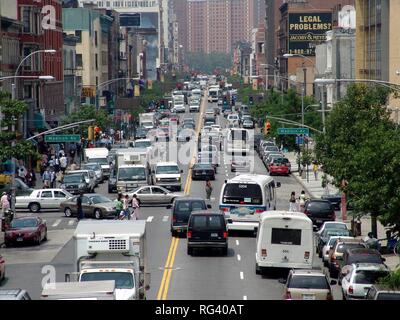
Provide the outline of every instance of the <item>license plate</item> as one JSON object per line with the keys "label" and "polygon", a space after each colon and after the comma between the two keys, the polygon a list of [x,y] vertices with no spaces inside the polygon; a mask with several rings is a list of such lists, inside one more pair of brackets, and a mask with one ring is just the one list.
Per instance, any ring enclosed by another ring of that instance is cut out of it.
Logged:
{"label": "license plate", "polygon": [[218,233],[211,233],[211,237],[218,237]]}
{"label": "license plate", "polygon": [[200,174],[204,175],[207,175],[207,172],[204,171]]}
{"label": "license plate", "polygon": [[318,223],[322,223],[324,221],[317,219],[316,222]]}
{"label": "license plate", "polygon": [[23,240],[23,238],[21,237],[19,237],[15,240],[18,242],[22,242]]}
{"label": "license plate", "polygon": [[310,295],[307,294],[303,295],[303,300],[315,300],[315,295]]}

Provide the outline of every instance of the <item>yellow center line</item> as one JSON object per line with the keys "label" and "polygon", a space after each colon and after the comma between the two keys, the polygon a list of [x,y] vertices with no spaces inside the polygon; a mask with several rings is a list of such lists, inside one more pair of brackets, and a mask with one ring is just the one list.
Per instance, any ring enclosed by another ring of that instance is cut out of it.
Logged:
{"label": "yellow center line", "polygon": [[[157,300],[166,300],[168,293],[169,285],[172,273],[172,269],[174,262],[180,238],[173,237],[171,243],[169,250],[168,256],[160,286],[157,296]],[[197,149],[197,144],[193,153],[192,158],[189,164],[189,168],[184,190],[185,195],[189,195],[192,180],[191,177],[191,173],[192,169],[191,168],[195,161],[195,157]],[[204,109],[206,101],[205,97],[202,102],[201,108],[199,116],[199,121],[197,125],[196,131],[196,135],[198,139],[198,137],[203,124],[203,119]]]}

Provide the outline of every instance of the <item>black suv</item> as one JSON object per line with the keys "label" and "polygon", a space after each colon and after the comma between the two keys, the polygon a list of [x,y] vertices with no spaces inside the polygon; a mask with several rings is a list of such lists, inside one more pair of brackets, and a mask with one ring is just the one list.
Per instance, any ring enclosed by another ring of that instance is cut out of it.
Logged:
{"label": "black suv", "polygon": [[206,210],[211,208],[212,205],[206,204],[205,200],[201,198],[189,197],[181,197],[175,199],[172,205],[168,205],[166,209],[172,209],[171,230],[171,235],[174,236],[185,233],[186,231],[190,215],[192,211],[201,210]]}
{"label": "black suv", "polygon": [[335,211],[333,206],[330,201],[321,199],[311,199],[306,202],[305,207],[305,214],[312,220],[313,224],[320,228],[324,222],[329,221],[335,221],[336,216],[335,215]]}
{"label": "black suv", "polygon": [[205,211],[196,211],[191,214],[189,219],[187,231],[187,251],[188,255],[193,255],[193,249],[204,248],[212,248],[221,249],[222,255],[226,256],[228,251],[228,234],[227,225],[224,214],[215,212]]}

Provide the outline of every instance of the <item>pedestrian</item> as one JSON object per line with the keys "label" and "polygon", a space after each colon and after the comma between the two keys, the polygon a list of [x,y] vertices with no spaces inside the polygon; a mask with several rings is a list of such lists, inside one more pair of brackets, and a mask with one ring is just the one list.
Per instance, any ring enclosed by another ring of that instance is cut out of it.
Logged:
{"label": "pedestrian", "polygon": [[71,171],[78,170],[78,166],[75,161],[73,161],[70,167],[70,169]]}
{"label": "pedestrian", "polygon": [[60,168],[63,174],[65,174],[66,169],[68,164],[68,160],[65,154],[59,159],[60,163]]}
{"label": "pedestrian", "polygon": [[134,194],[132,200],[132,206],[133,210],[132,215],[133,220],[138,220],[139,218],[139,212],[140,204],[136,194]]}
{"label": "pedestrian", "polygon": [[304,189],[303,191],[302,189],[301,194],[299,198],[299,204],[300,212],[305,212],[305,205],[306,199],[306,195]]}
{"label": "pedestrian", "polygon": [[123,199],[123,209],[124,215],[126,219],[130,220],[130,216],[129,203],[129,195],[128,197],[127,193]]}
{"label": "pedestrian", "polygon": [[18,176],[21,180],[25,182],[26,180],[27,171],[24,165],[22,164],[21,163],[18,169]]}
{"label": "pedestrian", "polygon": [[82,191],[77,199],[77,207],[78,217],[78,221],[82,220],[83,218],[84,220],[84,214],[82,206],[83,195]]}
{"label": "pedestrian", "polygon": [[33,189],[36,185],[36,173],[34,169],[35,168],[31,168],[30,170],[31,180],[31,186]]}
{"label": "pedestrian", "polygon": [[74,143],[70,145],[70,147],[69,151],[71,159],[74,160],[76,151],[76,144]]}
{"label": "pedestrian", "polygon": [[205,187],[206,193],[206,199],[209,200],[210,200],[213,188],[209,179],[208,180],[207,178]]}
{"label": "pedestrian", "polygon": [[50,188],[55,188],[56,186],[56,177],[57,179],[56,173],[53,169],[51,172],[50,170]]}
{"label": "pedestrian", "polygon": [[120,219],[120,220],[124,219],[123,208],[122,194],[120,193],[119,193],[117,198],[115,202],[116,212],[116,219]]}
{"label": "pedestrian", "polygon": [[55,156],[52,155],[48,163],[49,163],[50,168],[52,168],[53,169],[55,165]]}
{"label": "pedestrian", "polygon": [[63,171],[62,170],[60,171],[56,174],[56,181],[60,183],[58,184],[62,184],[63,183],[64,175]]}
{"label": "pedestrian", "polygon": [[3,192],[1,197],[0,200],[2,208],[2,212],[3,218],[5,213],[5,212],[10,209],[10,203],[8,194],[5,192]]}
{"label": "pedestrian", "polygon": [[318,179],[318,172],[319,168],[317,162],[314,162],[313,165],[313,169],[315,180],[316,182]]}
{"label": "pedestrian", "polygon": [[50,172],[48,168],[47,167],[44,173],[43,172],[42,179],[44,188],[50,188],[51,182],[51,176]]}
{"label": "pedestrian", "polygon": [[60,170],[60,158],[57,156],[54,161],[54,169],[55,173],[58,173]]}
{"label": "pedestrian", "polygon": [[292,191],[289,202],[289,211],[293,212],[297,212],[298,210],[296,199],[295,193],[296,192]]}

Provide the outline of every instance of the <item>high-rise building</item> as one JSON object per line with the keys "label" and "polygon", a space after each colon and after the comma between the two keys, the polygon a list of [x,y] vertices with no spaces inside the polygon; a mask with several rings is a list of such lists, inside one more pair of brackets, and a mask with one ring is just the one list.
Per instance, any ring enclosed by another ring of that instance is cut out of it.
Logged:
{"label": "high-rise building", "polygon": [[249,42],[251,39],[251,33],[254,26],[254,0],[187,0],[187,32],[188,36],[187,45],[187,52],[197,52],[202,51],[207,53],[216,52],[223,52],[230,53],[238,42]]}

